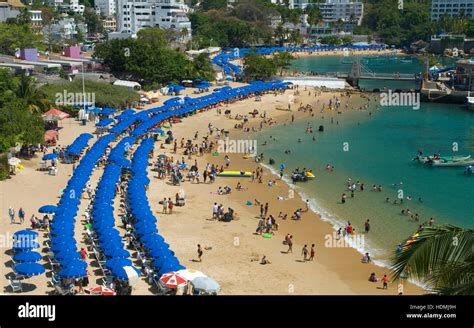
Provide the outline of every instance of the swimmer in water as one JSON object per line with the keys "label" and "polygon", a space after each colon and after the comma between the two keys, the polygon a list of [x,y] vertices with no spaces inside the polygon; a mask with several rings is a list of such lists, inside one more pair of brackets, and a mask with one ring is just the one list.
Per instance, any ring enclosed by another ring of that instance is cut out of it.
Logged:
{"label": "swimmer in water", "polygon": [[301,139],[299,137],[298,142],[299,143],[301,143]]}

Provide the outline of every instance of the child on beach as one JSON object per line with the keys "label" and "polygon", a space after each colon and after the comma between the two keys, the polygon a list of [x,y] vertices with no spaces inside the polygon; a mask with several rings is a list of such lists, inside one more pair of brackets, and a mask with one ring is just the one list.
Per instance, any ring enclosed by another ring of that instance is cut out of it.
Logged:
{"label": "child on beach", "polygon": [[382,279],[383,285],[383,289],[388,289],[388,282],[389,280],[386,274],[385,274]]}

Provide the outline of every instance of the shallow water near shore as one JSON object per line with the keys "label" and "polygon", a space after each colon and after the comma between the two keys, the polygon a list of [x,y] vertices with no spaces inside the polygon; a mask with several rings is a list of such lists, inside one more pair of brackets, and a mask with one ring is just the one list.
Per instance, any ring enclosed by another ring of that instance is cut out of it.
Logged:
{"label": "shallow water near shore", "polygon": [[[340,117],[338,125],[327,117],[323,119],[318,115],[310,120],[302,120],[286,126],[265,130],[255,136],[259,141],[258,153],[265,153],[265,164],[269,158],[275,159],[274,170],[278,172],[280,163],[286,163],[286,175],[296,168],[311,168],[315,173],[316,179],[305,183],[298,183],[297,187],[304,197],[312,199],[312,207],[337,226],[349,221],[354,225],[357,231],[363,231],[365,219],[370,219],[371,231],[366,237],[366,245],[379,260],[385,259],[396,249],[397,245],[414,232],[419,225],[433,217],[437,223],[448,223],[466,227],[473,227],[474,209],[474,177],[465,175],[463,167],[445,168],[434,168],[412,161],[418,149],[431,153],[439,151],[443,154],[452,154],[452,142],[459,144],[458,154],[474,154],[474,114],[458,106],[424,103],[418,111],[403,107],[385,107],[369,116],[367,111],[356,111]],[[348,177],[365,184],[365,190],[356,192],[353,199],[345,187]],[[408,208],[420,216],[419,222],[415,222],[408,217],[401,214],[401,210]],[[405,199],[403,205],[391,203],[397,198],[399,190],[403,190]],[[349,198],[346,204],[340,204],[341,193],[346,193]],[[374,184],[383,186],[383,192],[371,191]],[[316,131],[312,134],[305,133],[305,129],[308,124]],[[329,163],[335,167],[335,171],[331,173],[324,168]],[[325,132],[316,132],[318,125],[324,125]],[[284,150],[291,150],[291,154],[285,154]],[[344,145],[349,147],[348,151],[344,151]],[[314,134],[316,141],[311,141]],[[270,136],[278,141],[271,141]],[[261,146],[265,140],[267,145]],[[386,202],[388,196],[391,202]]]}

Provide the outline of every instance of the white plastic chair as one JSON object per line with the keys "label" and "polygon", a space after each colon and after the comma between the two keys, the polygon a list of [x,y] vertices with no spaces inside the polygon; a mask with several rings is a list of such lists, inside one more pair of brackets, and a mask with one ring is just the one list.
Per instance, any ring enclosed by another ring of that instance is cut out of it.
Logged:
{"label": "white plastic chair", "polygon": [[10,285],[12,289],[13,292],[17,292],[18,291],[23,292],[22,285],[22,283],[18,280],[9,279]]}

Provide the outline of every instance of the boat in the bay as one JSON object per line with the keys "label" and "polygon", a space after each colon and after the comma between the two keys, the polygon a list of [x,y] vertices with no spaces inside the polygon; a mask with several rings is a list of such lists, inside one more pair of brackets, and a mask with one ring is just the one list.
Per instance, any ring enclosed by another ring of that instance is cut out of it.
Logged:
{"label": "boat in the bay", "polygon": [[292,174],[291,178],[294,183],[297,182],[305,182],[311,179],[315,178],[315,177],[314,173],[310,170],[303,171],[297,170],[295,170]]}
{"label": "boat in the bay", "polygon": [[474,110],[474,97],[470,96],[466,97],[466,105],[467,109],[472,110]]}
{"label": "boat in the bay", "polygon": [[429,164],[434,161],[451,162],[461,162],[466,161],[471,159],[471,155],[466,155],[446,156],[436,156],[438,155],[426,156],[419,155],[412,159],[423,163],[427,163]]}
{"label": "boat in the bay", "polygon": [[429,165],[437,167],[446,167],[465,166],[474,165],[474,159],[454,160],[456,159],[445,159],[442,158],[438,159],[433,159],[427,162]]}

